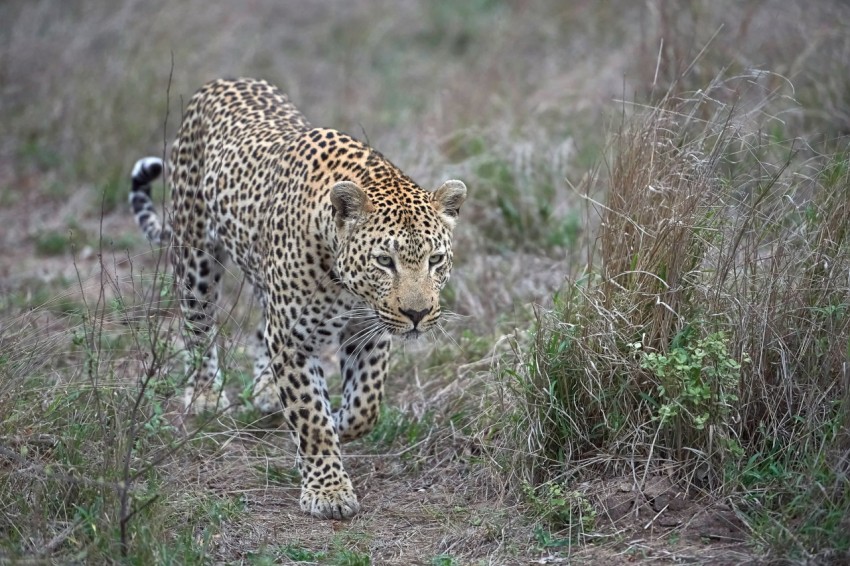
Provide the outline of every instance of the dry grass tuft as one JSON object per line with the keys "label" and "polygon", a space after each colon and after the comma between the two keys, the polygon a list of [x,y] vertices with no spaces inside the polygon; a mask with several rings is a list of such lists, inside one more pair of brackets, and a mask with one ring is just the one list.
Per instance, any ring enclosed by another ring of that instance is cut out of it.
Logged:
{"label": "dry grass tuft", "polygon": [[[520,426],[509,430],[509,450],[524,449],[532,456],[521,477],[526,484],[560,486],[591,477],[628,478],[641,493],[658,474],[677,479],[684,494],[728,496],[755,534],[784,551],[804,554],[848,546],[844,530],[850,508],[847,469],[848,345],[850,341],[850,239],[850,156],[842,145],[826,154],[800,142],[766,135],[764,125],[775,121],[776,93],[752,94],[760,88],[759,77],[735,77],[685,98],[670,95],[626,120],[611,146],[613,155],[604,204],[593,202],[601,217],[595,265],[561,291],[553,310],[540,310],[534,340],[517,346],[517,366],[502,371]],[[566,524],[582,526],[570,501]],[[741,93],[726,104],[714,91],[733,92]]]}

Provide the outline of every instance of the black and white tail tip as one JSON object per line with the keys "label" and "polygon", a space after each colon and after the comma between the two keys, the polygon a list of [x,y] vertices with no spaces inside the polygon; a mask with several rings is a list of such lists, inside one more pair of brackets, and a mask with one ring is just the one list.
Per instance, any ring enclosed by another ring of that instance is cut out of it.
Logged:
{"label": "black and white tail tip", "polygon": [[158,244],[164,243],[170,238],[170,234],[165,233],[160,219],[155,210],[151,196],[151,185],[163,172],[163,163],[160,158],[152,157],[146,157],[137,161],[133,168],[131,176],[132,184],[129,200],[135,219],[145,236],[150,242]]}

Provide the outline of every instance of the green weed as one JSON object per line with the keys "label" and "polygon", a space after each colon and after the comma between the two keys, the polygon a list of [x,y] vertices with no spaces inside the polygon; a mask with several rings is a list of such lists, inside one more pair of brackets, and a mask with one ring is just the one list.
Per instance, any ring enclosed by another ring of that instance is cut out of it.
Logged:
{"label": "green weed", "polygon": [[281,549],[281,555],[295,562],[323,562],[327,555],[326,552],[314,551],[295,545],[287,545]]}
{"label": "green weed", "polygon": [[261,467],[257,466],[256,470],[264,475],[270,483],[277,485],[288,487],[295,487],[300,486],[300,474],[296,467],[289,468],[273,467]]}
{"label": "green weed", "polygon": [[592,532],[596,525],[596,512],[592,505],[585,495],[577,491],[569,491],[562,483],[554,482],[547,482],[534,487],[527,482],[523,484],[523,491],[535,515],[550,527],[558,531],[567,530],[571,540],[578,541],[582,534]]}
{"label": "green weed", "polygon": [[[641,367],[650,371],[658,381],[656,388],[658,397],[655,416],[661,428],[674,431],[678,438],[669,442],[677,451],[690,444],[691,431],[705,431],[707,426],[711,428],[718,441],[725,439],[727,448],[733,448],[740,456],[740,446],[735,442],[730,442],[735,432],[726,430],[734,421],[741,377],[741,363],[750,363],[747,354],[743,354],[740,362],[731,355],[729,340],[722,331],[695,340],[695,330],[693,326],[687,326],[675,336],[667,353],[638,352]],[[636,342],[635,349],[639,350],[640,344]]]}
{"label": "green weed", "polygon": [[[297,563],[304,562],[326,564],[336,566],[368,566],[372,563],[368,555],[349,549],[341,548],[339,539],[335,538],[332,542],[332,549],[327,551],[320,551],[312,550],[296,544],[285,545],[271,554],[280,556]],[[264,564],[264,560],[270,558],[270,552],[266,552],[252,559],[253,563]]]}
{"label": "green weed", "polygon": [[52,147],[35,139],[31,139],[21,144],[18,151],[18,158],[42,171],[48,171],[57,169],[61,165],[62,161],[59,153]]}
{"label": "green weed", "polygon": [[535,541],[538,547],[543,550],[562,547],[569,547],[577,543],[574,539],[567,537],[559,537],[555,535],[547,528],[537,525],[533,531]]}
{"label": "green weed", "polygon": [[71,249],[74,240],[73,235],[67,232],[47,231],[35,237],[35,249],[38,254],[44,256],[49,256],[62,255],[68,253]]}
{"label": "green weed", "polygon": [[[500,215],[500,223],[492,227],[491,242],[498,250],[499,244],[519,242],[527,249],[561,247],[569,248],[577,243],[581,230],[577,214],[558,210],[558,199],[564,188],[558,188],[556,184],[558,172],[553,170],[547,156],[531,156],[526,163],[518,159],[491,153],[475,157],[476,167],[473,175],[477,182],[488,189],[487,197]],[[505,233],[512,237],[506,239]]]}
{"label": "green weed", "polygon": [[366,436],[365,441],[384,448],[400,445],[405,446],[411,445],[424,438],[433,427],[433,415],[427,414],[419,419],[410,414],[399,409],[382,405],[378,421],[372,431]]}
{"label": "green weed", "polygon": [[104,213],[108,213],[113,211],[120,206],[124,206],[126,202],[127,186],[127,175],[125,171],[115,171],[114,173],[104,176],[104,179],[96,191],[96,198],[93,204],[95,210],[100,210]]}
{"label": "green weed", "polygon": [[204,500],[204,503],[199,511],[208,522],[215,526],[219,526],[234,519],[244,512],[245,508],[245,503],[242,498],[230,497],[220,497],[210,496]]}
{"label": "green weed", "polygon": [[343,549],[335,553],[329,562],[331,564],[335,566],[368,566],[371,564],[371,560],[368,555],[355,551]]}

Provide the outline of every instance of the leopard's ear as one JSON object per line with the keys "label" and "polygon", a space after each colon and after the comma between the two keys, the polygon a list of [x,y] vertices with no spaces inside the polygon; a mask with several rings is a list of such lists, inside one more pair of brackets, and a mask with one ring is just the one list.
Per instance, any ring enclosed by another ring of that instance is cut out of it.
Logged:
{"label": "leopard's ear", "polygon": [[374,207],[365,192],[355,183],[348,181],[343,181],[335,184],[331,191],[331,202],[334,209],[334,215],[336,224],[340,229],[348,220],[356,220],[368,213],[374,211]]}
{"label": "leopard's ear", "polygon": [[448,180],[432,194],[431,201],[437,211],[441,213],[444,219],[449,226],[453,227],[459,214],[459,210],[466,198],[467,192],[466,186],[462,181],[456,180]]}

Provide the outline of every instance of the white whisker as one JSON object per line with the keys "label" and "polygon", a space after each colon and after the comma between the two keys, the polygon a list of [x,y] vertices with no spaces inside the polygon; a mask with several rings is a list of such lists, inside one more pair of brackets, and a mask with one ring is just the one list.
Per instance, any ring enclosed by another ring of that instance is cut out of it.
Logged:
{"label": "white whisker", "polygon": [[[355,357],[360,355],[363,350],[365,346],[374,340],[381,335],[384,331],[382,327],[379,325],[375,327],[373,333],[369,334],[367,338],[362,341],[360,347],[356,353],[355,352]],[[374,349],[377,345],[377,340],[372,346],[372,352]]]}
{"label": "white whisker", "polygon": [[369,335],[376,330],[380,330],[382,326],[380,321],[376,316],[370,323],[361,328],[356,332],[345,340],[346,341],[341,342],[335,353],[337,354],[346,346],[356,341],[361,340],[365,336]]}
{"label": "white whisker", "polygon": [[462,349],[459,345],[449,333],[443,328],[442,324],[438,321],[434,326],[447,338],[448,338],[460,352]]}

